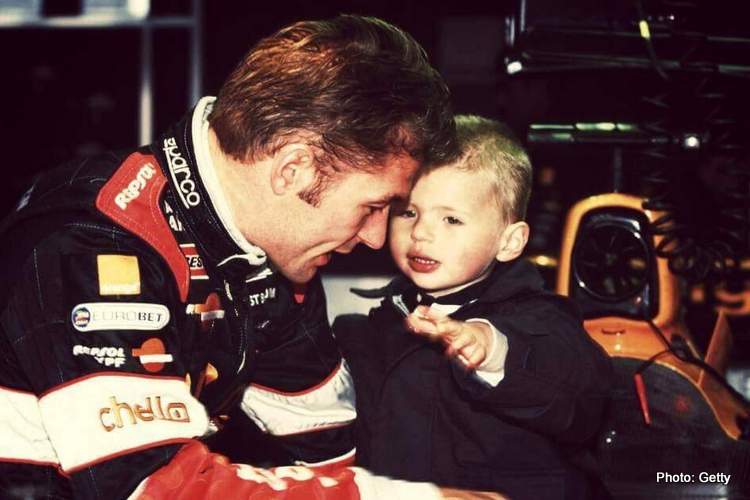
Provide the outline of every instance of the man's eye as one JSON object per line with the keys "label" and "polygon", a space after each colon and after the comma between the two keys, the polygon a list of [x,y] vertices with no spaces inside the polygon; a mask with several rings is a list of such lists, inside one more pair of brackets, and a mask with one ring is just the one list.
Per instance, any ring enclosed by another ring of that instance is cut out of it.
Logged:
{"label": "man's eye", "polygon": [[443,219],[450,225],[462,225],[463,223],[461,220],[455,217],[451,216],[447,216]]}

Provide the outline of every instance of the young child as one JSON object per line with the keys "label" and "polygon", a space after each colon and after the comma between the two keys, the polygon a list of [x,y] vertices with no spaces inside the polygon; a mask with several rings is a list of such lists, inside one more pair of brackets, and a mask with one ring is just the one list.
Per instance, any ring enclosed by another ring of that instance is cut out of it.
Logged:
{"label": "young child", "polygon": [[381,474],[404,479],[432,481],[445,486],[502,492],[514,499],[586,498],[589,493],[584,474],[572,466],[568,457],[598,430],[612,376],[608,356],[586,335],[577,312],[566,299],[543,290],[543,280],[531,264],[520,258],[530,231],[524,220],[532,178],[531,166],[525,152],[498,122],[475,116],[457,116],[456,123],[462,155],[455,163],[427,168],[416,181],[409,199],[392,211],[390,225],[390,251],[402,274],[383,289],[363,294],[383,298],[380,306],[371,310],[369,316],[349,315],[337,318],[333,328],[354,377],[358,415],[357,461]]}

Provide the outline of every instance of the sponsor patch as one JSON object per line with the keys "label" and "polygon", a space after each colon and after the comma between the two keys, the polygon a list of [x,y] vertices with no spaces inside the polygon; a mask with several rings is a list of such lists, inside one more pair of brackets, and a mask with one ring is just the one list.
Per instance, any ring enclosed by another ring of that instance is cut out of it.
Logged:
{"label": "sponsor patch", "polygon": [[168,324],[170,317],[169,309],[162,304],[127,302],[97,302],[77,304],[71,311],[71,322],[76,330],[83,332],[106,330],[160,330]]}
{"label": "sponsor patch", "polygon": [[209,279],[208,275],[204,267],[202,259],[198,253],[195,244],[191,243],[184,244],[180,244],[180,248],[188,264],[190,273],[190,280],[202,280]]}
{"label": "sponsor patch", "polygon": [[120,368],[125,362],[126,358],[124,348],[120,347],[104,346],[97,346],[73,345],[73,356],[90,356],[103,366],[108,367],[113,367]]}
{"label": "sponsor patch", "polygon": [[257,306],[262,304],[269,300],[275,299],[277,291],[275,287],[266,287],[262,292],[250,294],[248,295],[249,301],[249,306]]}
{"label": "sponsor patch", "polygon": [[218,294],[212,292],[207,297],[205,302],[201,304],[188,304],[186,308],[186,313],[189,315],[198,315],[200,319],[200,327],[202,332],[210,332],[215,320],[219,320],[224,318],[225,312],[222,308]]}
{"label": "sponsor patch", "polygon": [[116,194],[114,201],[115,203],[120,209],[125,210],[130,202],[138,198],[138,197],[145,188],[148,181],[156,174],[156,170],[151,163],[145,163],[138,171],[134,178],[128,183],[126,187]]}
{"label": "sponsor patch", "polygon": [[212,291],[206,298],[204,303],[194,304],[188,304],[186,307],[186,313],[190,315],[200,315],[202,320],[204,314],[213,313],[222,313],[220,317],[223,317],[223,310],[218,294]]}
{"label": "sponsor patch", "polygon": [[174,137],[164,139],[163,148],[167,161],[170,174],[174,183],[178,187],[177,192],[178,196],[186,208],[196,207],[201,201],[200,196],[196,189],[196,185],[194,180],[192,180],[189,166],[178,146]]}
{"label": "sponsor patch", "polygon": [[149,372],[154,373],[161,371],[164,367],[164,363],[169,363],[173,361],[173,356],[167,353],[163,342],[157,338],[150,338],[144,342],[139,348],[132,349],[132,356],[138,357],[145,370]]}
{"label": "sponsor patch", "polygon": [[108,397],[108,405],[99,409],[99,420],[106,433],[132,425],[135,426],[141,423],[157,421],[163,421],[177,423],[190,423],[190,416],[187,406],[179,401],[162,401],[162,396],[147,395],[142,402],[135,403],[119,402],[115,395]]}
{"label": "sponsor patch", "polygon": [[167,216],[169,225],[173,231],[178,232],[183,232],[183,225],[177,217],[174,211],[169,203],[165,200],[163,202],[165,215]]}
{"label": "sponsor patch", "polygon": [[72,473],[85,467],[139,450],[172,442],[181,442],[203,435],[209,427],[205,408],[189,392],[189,388],[181,377],[165,377],[109,371],[82,377],[60,385],[41,396],[36,406],[40,411],[44,432],[55,445],[54,451],[65,473]]}
{"label": "sponsor patch", "polygon": [[141,293],[140,275],[138,261],[136,256],[120,255],[97,255],[97,266],[99,286],[99,292],[101,296],[114,295],[137,295]]}

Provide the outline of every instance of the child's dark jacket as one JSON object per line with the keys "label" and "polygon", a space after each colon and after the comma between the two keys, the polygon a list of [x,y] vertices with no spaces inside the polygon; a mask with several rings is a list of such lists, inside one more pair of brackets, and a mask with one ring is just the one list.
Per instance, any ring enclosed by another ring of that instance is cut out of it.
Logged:
{"label": "child's dark jacket", "polygon": [[404,479],[432,481],[440,485],[505,492],[515,499],[584,498],[587,488],[583,473],[571,466],[568,456],[591,438],[599,426],[611,383],[611,361],[582,328],[580,317],[567,299],[542,290],[543,281],[530,263],[520,260],[497,266],[480,296],[450,315],[456,319],[484,318],[507,337],[508,345],[504,379],[493,388],[444,355],[444,347],[408,332],[403,325],[405,299],[415,294],[415,286],[404,278],[397,278],[377,294],[384,299],[369,315],[344,315],[335,320],[334,331],[353,374],[357,396],[358,423],[357,462],[377,473]]}

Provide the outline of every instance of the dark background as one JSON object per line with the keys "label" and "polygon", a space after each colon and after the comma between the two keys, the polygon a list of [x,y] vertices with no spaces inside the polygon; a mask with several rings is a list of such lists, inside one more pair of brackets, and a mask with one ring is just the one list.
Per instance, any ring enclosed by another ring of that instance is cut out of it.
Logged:
{"label": "dark background", "polygon": [[[539,1],[526,3],[525,18],[529,33],[519,32],[519,1],[422,2],[413,0],[305,2],[203,1],[202,9],[203,95],[214,95],[239,58],[260,38],[296,20],[331,17],[343,12],[378,16],[408,31],[421,43],[450,86],[456,112],[481,114],[505,121],[529,147],[537,175],[528,218],[533,231],[528,253],[557,256],[565,210],[577,199],[615,189],[650,196],[667,184],[674,212],[698,247],[729,238],[731,258],[748,259],[748,162],[732,163],[726,158],[746,158],[749,108],[747,69],[750,64],[750,29],[739,2],[600,1],[584,0],[573,2]],[[6,25],[0,28],[3,109],[0,131],[3,171],[0,211],[9,212],[36,173],[74,157],[138,145],[139,28],[57,29]],[[154,29],[154,135],[181,116],[191,105],[188,90],[190,32],[185,28],[162,27]],[[673,143],[654,152],[653,148],[625,147],[615,156],[612,141],[582,145],[540,144],[526,141],[530,123],[635,122],[651,134],[669,137]],[[336,257],[329,273],[387,274],[395,271],[386,254],[360,249],[348,258]],[[190,1],[152,0],[151,17],[190,15]],[[711,303],[696,301],[688,315],[695,328],[704,332],[714,319]],[[43,15],[75,15],[81,13],[81,1],[45,1]],[[656,59],[637,32],[638,6],[651,22]],[[695,152],[680,147],[679,139],[684,132],[697,133],[707,144]],[[725,275],[687,276],[690,286],[706,287],[728,279]],[[748,293],[747,273],[730,276],[735,291]],[[523,61],[525,71],[509,77],[505,66],[510,59]],[[675,66],[665,80],[658,69],[673,60]],[[554,269],[547,269],[545,275],[553,287]],[[659,173],[662,183],[657,187],[649,176]],[[509,30],[509,18],[514,18],[514,30]]]}

